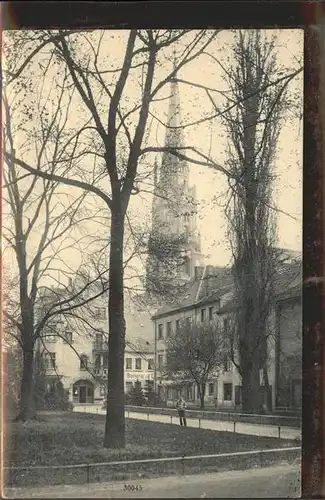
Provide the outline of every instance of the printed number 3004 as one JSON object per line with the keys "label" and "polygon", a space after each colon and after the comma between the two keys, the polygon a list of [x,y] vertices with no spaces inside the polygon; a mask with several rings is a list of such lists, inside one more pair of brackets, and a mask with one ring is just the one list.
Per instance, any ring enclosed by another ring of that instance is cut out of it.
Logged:
{"label": "printed number 3004", "polygon": [[142,486],[140,485],[129,484],[125,484],[124,487],[124,491],[142,491]]}

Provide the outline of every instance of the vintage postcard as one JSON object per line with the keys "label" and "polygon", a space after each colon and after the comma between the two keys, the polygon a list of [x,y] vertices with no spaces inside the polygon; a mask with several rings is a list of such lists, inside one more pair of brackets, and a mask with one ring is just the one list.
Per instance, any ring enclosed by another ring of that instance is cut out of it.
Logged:
{"label": "vintage postcard", "polygon": [[3,391],[2,473],[3,495],[9,498],[253,498],[300,497],[301,491],[302,401],[303,384],[302,259],[303,237],[302,210],[304,96],[306,34],[300,26],[247,26],[195,28],[117,26],[65,25],[12,27],[2,32],[3,216],[3,288],[2,357]]}

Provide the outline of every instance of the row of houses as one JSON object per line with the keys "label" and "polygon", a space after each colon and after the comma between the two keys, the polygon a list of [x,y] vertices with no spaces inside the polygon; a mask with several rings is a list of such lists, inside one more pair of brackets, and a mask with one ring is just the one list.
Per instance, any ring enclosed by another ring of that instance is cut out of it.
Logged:
{"label": "row of houses", "polygon": [[[46,383],[49,390],[59,379],[69,394],[69,400],[74,404],[90,404],[103,402],[106,394],[108,358],[108,329],[107,292],[99,296],[97,286],[94,284],[86,290],[86,300],[96,295],[95,299],[67,314],[56,314],[51,320],[47,322],[37,343],[36,349],[41,356],[46,374]],[[129,391],[137,379],[144,388],[148,381],[154,382],[154,356],[153,343],[147,340],[141,335],[143,328],[144,315],[138,318],[131,314],[128,323],[128,330],[134,334],[127,337],[125,347],[125,392]],[[46,288],[40,301],[39,311],[40,317],[63,298],[74,296],[75,291],[84,288],[80,283],[73,284],[71,280],[68,286]]]}
{"label": "row of houses", "polygon": [[[126,308],[126,322],[127,336],[125,350],[125,391],[129,393],[135,381],[139,381],[144,388],[149,381],[154,384],[160,400],[164,401],[169,405],[174,405],[176,399],[182,394],[191,406],[199,403],[198,389],[192,380],[182,383],[166,378],[164,370],[166,358],[166,339],[176,331],[181,321],[201,322],[218,321],[226,330],[236,305],[233,298],[233,285],[230,269],[212,266],[196,267],[194,276],[182,287],[182,293],[173,304],[163,305],[152,315],[148,309],[141,310],[137,307]],[[53,335],[53,324],[49,331],[45,331],[38,347],[44,359],[49,387],[59,377],[69,394],[70,400],[75,404],[88,404],[99,403],[104,400],[107,375],[108,353],[107,336],[107,297],[104,295],[94,300],[91,307],[92,315],[86,324],[91,324],[92,328],[84,330],[79,323],[67,324],[64,319],[56,318],[55,331],[60,333]],[[268,339],[268,377],[272,393],[272,402],[274,407],[301,407],[301,261],[297,260],[282,265],[277,274],[275,285],[276,299],[270,319],[271,334]],[[241,408],[241,383],[240,376],[229,355],[225,355],[223,369],[211,375],[206,388],[205,400],[207,406],[222,408]],[[261,378],[261,390],[263,390],[263,383]]]}
{"label": "row of houses", "polygon": [[[183,295],[176,304],[162,306],[153,316],[155,335],[155,363],[157,367],[156,388],[161,398],[172,404],[182,394],[189,403],[199,404],[198,388],[194,382],[181,383],[165,379],[163,367],[166,361],[166,338],[176,331],[180,322],[184,320],[197,322],[218,321],[226,331],[236,306],[234,301],[232,279],[229,269],[210,266],[196,268],[195,277],[187,285]],[[302,316],[301,291],[301,260],[283,264],[278,271],[275,282],[275,303],[269,319],[268,354],[268,379],[272,395],[272,406],[278,408],[289,407],[298,409],[301,405],[301,368],[302,338],[301,334]],[[206,405],[220,408],[241,408],[241,379],[237,369],[231,361],[230,355],[226,354],[223,369],[211,375],[206,388]],[[261,372],[261,390],[266,401],[266,391],[263,385],[263,378]]]}

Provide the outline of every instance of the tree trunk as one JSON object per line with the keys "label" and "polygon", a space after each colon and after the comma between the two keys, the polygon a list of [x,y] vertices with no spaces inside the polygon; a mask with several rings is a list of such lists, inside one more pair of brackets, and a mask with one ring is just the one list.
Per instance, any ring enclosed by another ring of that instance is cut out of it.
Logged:
{"label": "tree trunk", "polygon": [[205,384],[198,384],[198,390],[200,402],[200,409],[202,410],[204,409],[205,401]]}
{"label": "tree trunk", "polygon": [[260,378],[258,365],[255,361],[254,363],[243,366],[242,373],[242,408],[243,412],[255,413],[259,413],[261,410]]}
{"label": "tree trunk", "polygon": [[23,356],[23,365],[21,383],[20,392],[20,396],[19,413],[15,419],[15,421],[26,421],[30,419],[35,418],[35,407],[33,403],[33,375],[34,355],[34,351],[33,347],[30,347],[24,351]]}
{"label": "tree trunk", "polygon": [[124,302],[123,281],[123,250],[124,228],[124,215],[117,205],[112,207],[111,223],[110,257],[109,268],[109,303],[108,307],[109,317],[108,369],[107,398],[107,406],[105,430],[104,447],[109,448],[125,448],[124,384],[124,360],[125,338]]}
{"label": "tree trunk", "polygon": [[272,400],[272,391],[269,383],[269,379],[268,375],[267,368],[265,365],[263,368],[263,374],[264,384],[266,395],[266,400],[267,410],[270,412],[272,412],[273,407]]}

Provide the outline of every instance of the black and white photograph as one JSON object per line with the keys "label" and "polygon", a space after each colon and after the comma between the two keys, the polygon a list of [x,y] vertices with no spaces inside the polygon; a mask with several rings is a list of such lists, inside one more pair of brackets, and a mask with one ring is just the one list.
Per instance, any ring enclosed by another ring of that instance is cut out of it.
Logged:
{"label": "black and white photograph", "polygon": [[3,316],[2,320],[3,434],[3,497],[11,498],[293,498],[301,496],[302,326],[302,249],[304,69],[304,30],[296,28],[206,29],[12,29],[2,33],[2,151],[3,155],[2,220]]}

